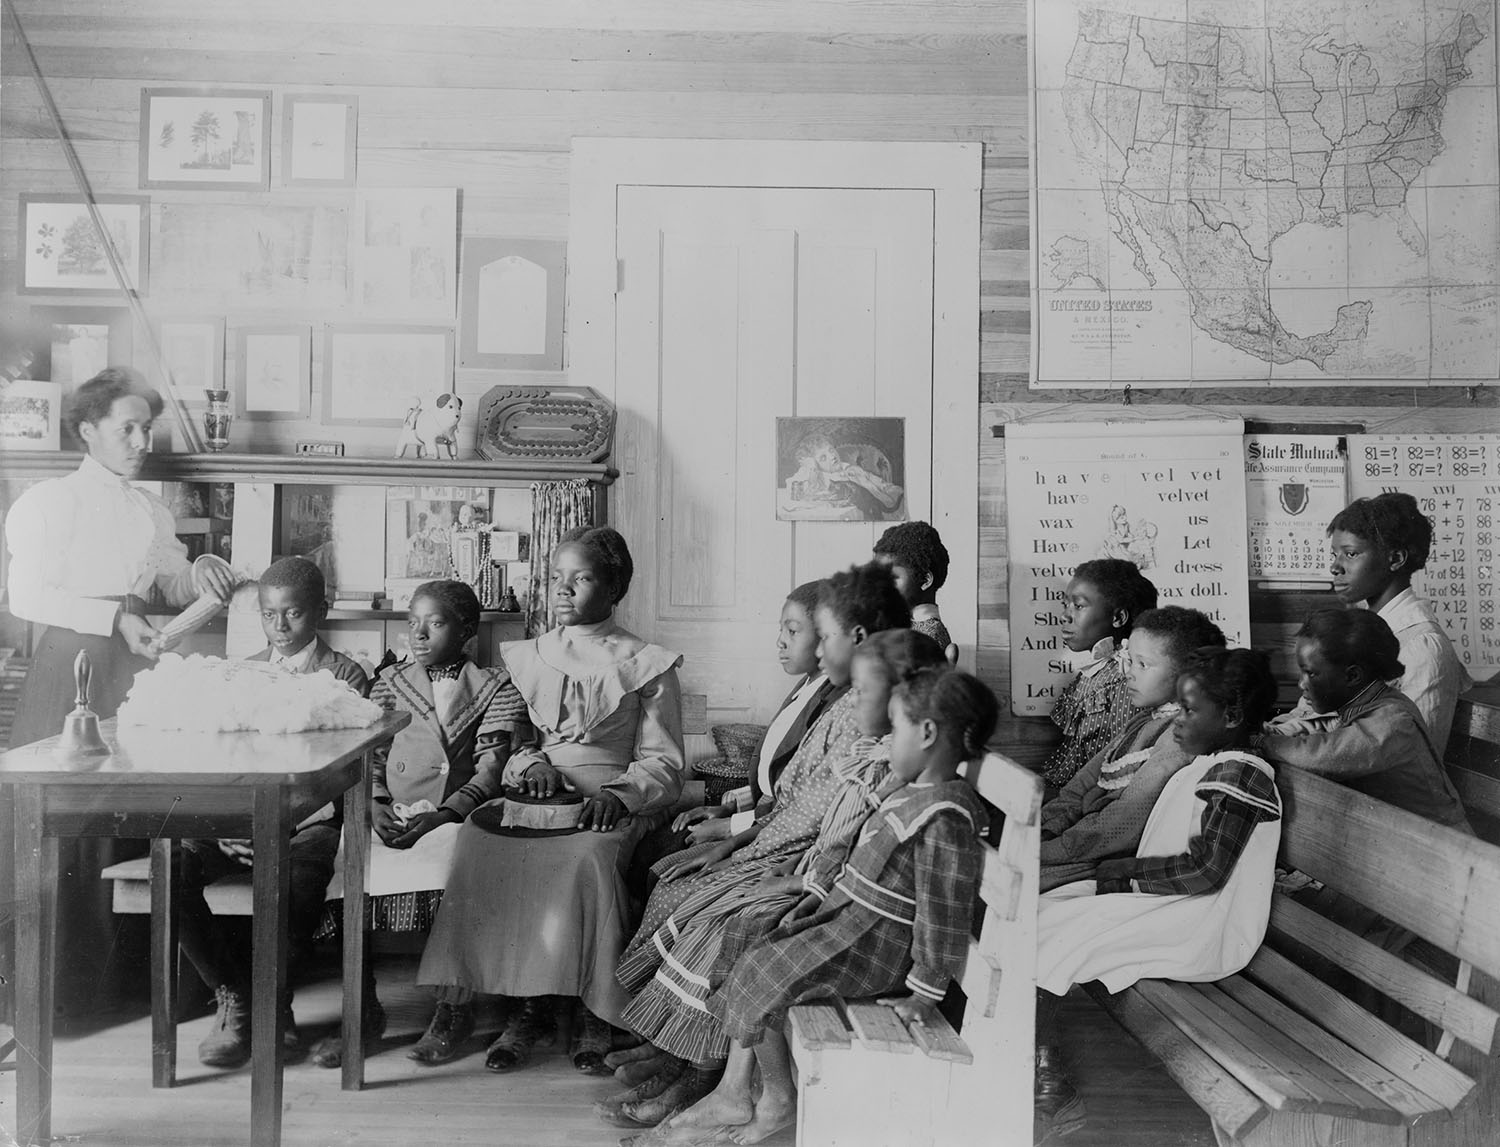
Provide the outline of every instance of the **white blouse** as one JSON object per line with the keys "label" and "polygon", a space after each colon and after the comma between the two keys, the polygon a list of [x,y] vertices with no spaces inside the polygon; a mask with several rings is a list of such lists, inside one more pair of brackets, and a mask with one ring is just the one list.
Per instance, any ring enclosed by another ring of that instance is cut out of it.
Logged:
{"label": "white blouse", "polygon": [[88,456],[74,473],[39,483],[18,497],[6,519],[6,540],[11,556],[9,587],[11,613],[28,621],[103,636],[112,634],[119,602],[101,599],[144,594],[155,583],[172,605],[186,605],[196,596],[186,547],[175,536],[175,519],[164,501],[121,478]]}

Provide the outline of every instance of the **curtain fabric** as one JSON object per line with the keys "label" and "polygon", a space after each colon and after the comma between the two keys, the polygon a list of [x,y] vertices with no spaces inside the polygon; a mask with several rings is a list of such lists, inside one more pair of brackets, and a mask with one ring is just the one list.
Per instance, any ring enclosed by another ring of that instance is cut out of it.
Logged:
{"label": "curtain fabric", "polygon": [[575,527],[593,524],[593,497],[590,483],[583,479],[532,483],[532,526],[529,589],[526,611],[526,637],[533,637],[547,631],[553,624],[549,595],[550,557],[562,536]]}

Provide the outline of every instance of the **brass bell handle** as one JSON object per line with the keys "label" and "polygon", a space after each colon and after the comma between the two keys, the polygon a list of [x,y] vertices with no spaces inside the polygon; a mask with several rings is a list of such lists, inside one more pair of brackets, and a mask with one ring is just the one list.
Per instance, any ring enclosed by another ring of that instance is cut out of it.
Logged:
{"label": "brass bell handle", "polygon": [[80,650],[75,658],[74,667],[74,673],[77,690],[75,705],[82,708],[88,707],[90,686],[92,674],[92,664],[87,650]]}

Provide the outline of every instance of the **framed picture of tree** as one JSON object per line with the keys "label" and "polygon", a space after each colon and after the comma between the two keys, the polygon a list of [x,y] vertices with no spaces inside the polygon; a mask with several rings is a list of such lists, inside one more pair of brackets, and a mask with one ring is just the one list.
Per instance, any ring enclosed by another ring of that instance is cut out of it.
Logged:
{"label": "framed picture of tree", "polygon": [[39,295],[95,296],[118,295],[120,289],[105,244],[113,249],[127,286],[142,294],[147,294],[147,271],[149,199],[136,196],[97,196],[94,201],[102,231],[81,196],[66,194],[21,193],[19,211],[19,293]]}
{"label": "framed picture of tree", "polygon": [[271,92],[214,89],[146,88],[141,92],[140,179],[141,188],[265,190],[270,186]]}

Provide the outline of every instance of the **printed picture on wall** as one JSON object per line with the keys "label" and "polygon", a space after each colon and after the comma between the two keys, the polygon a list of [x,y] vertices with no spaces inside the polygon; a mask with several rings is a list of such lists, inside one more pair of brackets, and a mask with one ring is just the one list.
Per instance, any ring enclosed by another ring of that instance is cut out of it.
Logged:
{"label": "printed picture on wall", "polygon": [[270,94],[262,91],[167,89],[142,89],[140,147],[140,180],[142,188],[244,189],[269,188]]}
{"label": "printed picture on wall", "polygon": [[387,585],[393,579],[430,579],[452,577],[452,536],[455,529],[472,529],[490,524],[489,490],[481,487],[389,487],[387,507]]}
{"label": "printed picture on wall", "polygon": [[[77,294],[116,295],[119,289],[104,236],[85,202],[77,197],[57,194],[23,193],[20,197],[20,261],[22,272],[19,293],[67,295]],[[148,200],[142,197],[100,196],[94,201],[98,217],[127,284],[142,294],[146,293]]]}
{"label": "printed picture on wall", "polygon": [[47,381],[16,380],[5,384],[0,391],[0,453],[8,450],[55,451],[59,449],[60,427],[61,383]]}
{"label": "printed picture on wall", "polygon": [[816,418],[781,418],[777,420],[777,519],[783,521],[900,521],[909,518],[905,492],[905,419],[860,417]]}

